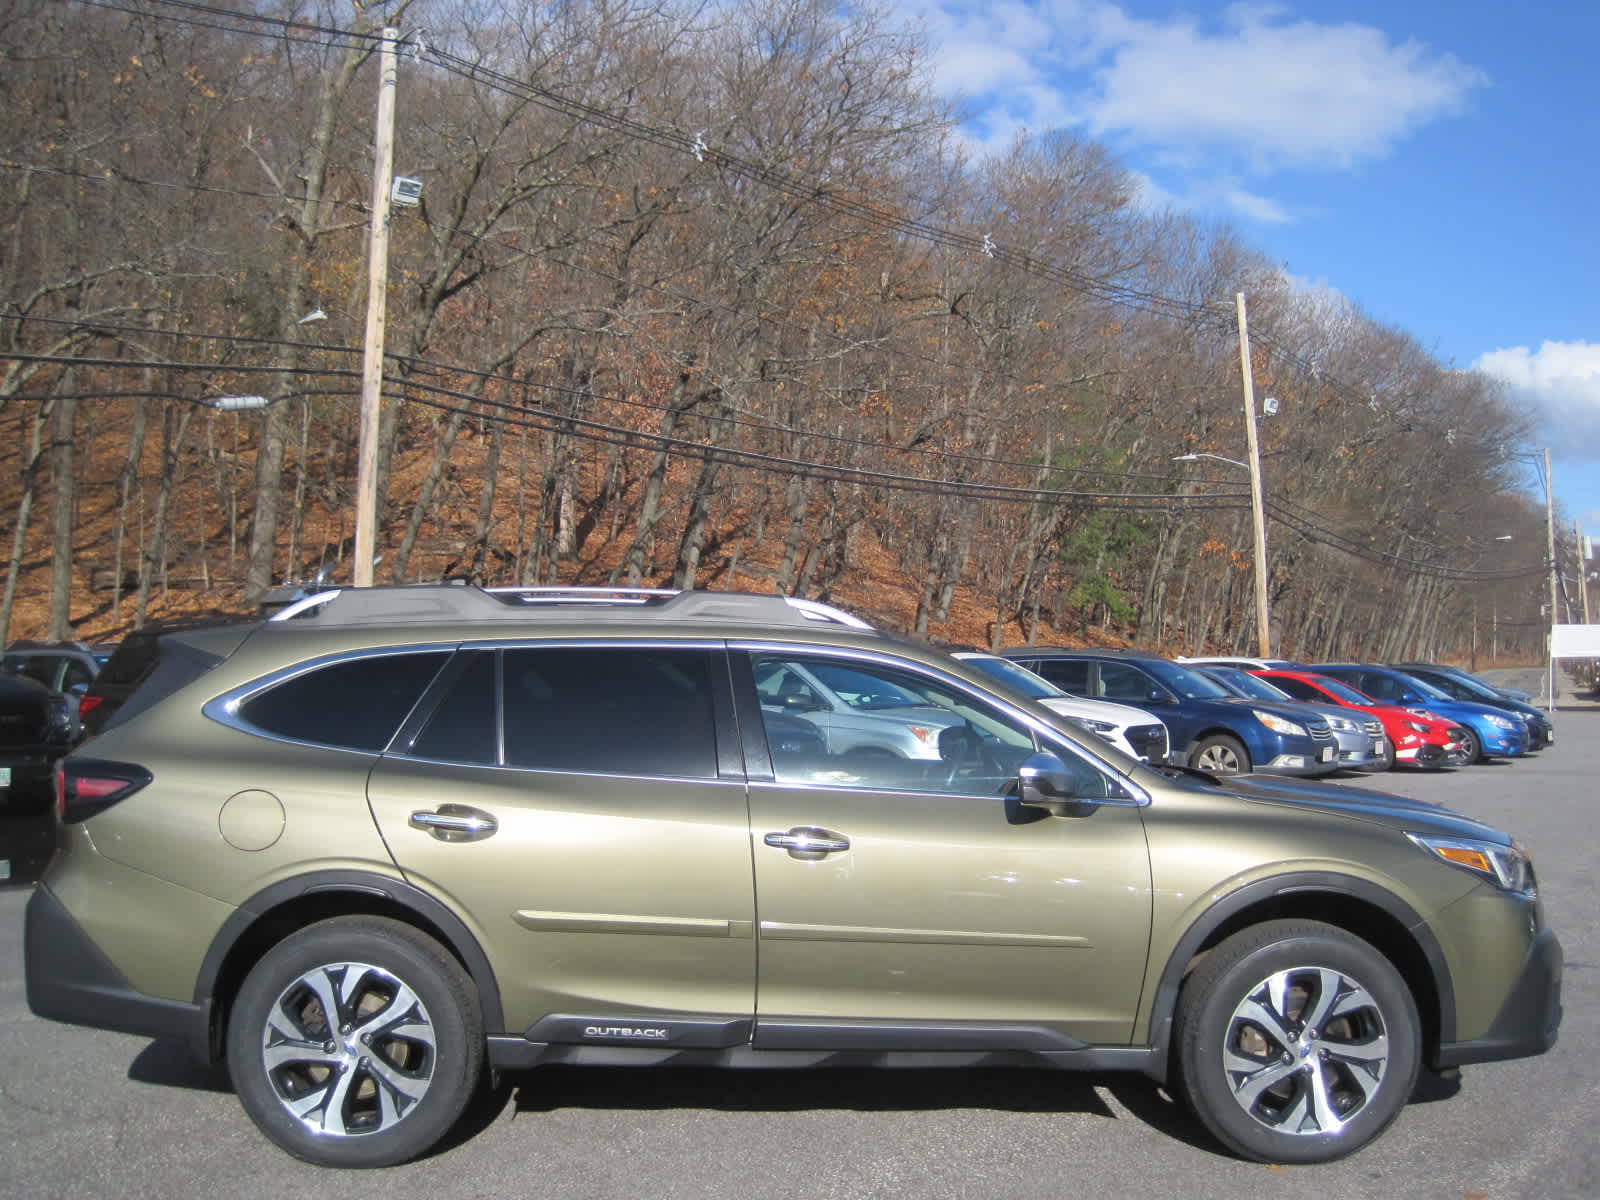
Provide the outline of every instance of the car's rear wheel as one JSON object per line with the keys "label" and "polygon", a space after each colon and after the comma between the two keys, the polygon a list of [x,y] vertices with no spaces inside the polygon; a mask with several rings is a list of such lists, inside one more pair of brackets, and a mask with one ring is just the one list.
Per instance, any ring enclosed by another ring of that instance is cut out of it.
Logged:
{"label": "car's rear wheel", "polygon": [[1248,753],[1242,743],[1233,737],[1218,734],[1203,738],[1195,747],[1190,756],[1190,766],[1215,775],[1234,775],[1247,773],[1252,769]]}
{"label": "car's rear wheel", "polygon": [[363,916],[325,920],[290,936],[263,956],[246,978],[235,999],[227,1036],[227,1063],[242,1105],[264,1134],[294,1156],[327,1167],[379,1167],[403,1162],[425,1153],[457,1122],[481,1076],[484,1040],[482,1022],[472,985],[462,967],[433,940],[399,921]]}
{"label": "car's rear wheel", "polygon": [[1340,929],[1317,922],[1275,921],[1244,930],[1210,950],[1185,984],[1179,1002],[1176,1051],[1179,1092],[1210,1131],[1232,1151],[1259,1162],[1319,1163],[1345,1156],[1372,1140],[1395,1118],[1413,1091],[1420,1066],[1420,1024],[1413,996],[1395,967],[1369,944]]}

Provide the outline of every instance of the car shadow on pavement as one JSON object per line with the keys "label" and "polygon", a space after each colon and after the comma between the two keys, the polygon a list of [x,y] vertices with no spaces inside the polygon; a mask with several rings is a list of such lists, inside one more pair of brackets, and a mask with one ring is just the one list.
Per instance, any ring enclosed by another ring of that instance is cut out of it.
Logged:
{"label": "car shadow on pavement", "polygon": [[840,1067],[803,1070],[749,1070],[617,1068],[600,1071],[585,1068],[553,1066],[506,1076],[502,1104],[512,1103],[520,1115],[574,1107],[619,1110],[705,1109],[734,1112],[781,1112],[815,1110],[866,1112],[925,1112],[950,1109],[974,1109],[1022,1113],[1076,1113],[1116,1119],[1129,1115],[1170,1137],[1223,1156],[1226,1152],[1155,1082],[1135,1074],[1096,1076],[1029,1068],[910,1069],[895,1071]]}
{"label": "car shadow on pavement", "polygon": [[207,1065],[198,1061],[185,1043],[175,1039],[160,1039],[150,1043],[135,1058],[129,1067],[128,1077],[130,1081],[186,1090],[231,1093],[233,1089],[227,1069],[223,1064]]}

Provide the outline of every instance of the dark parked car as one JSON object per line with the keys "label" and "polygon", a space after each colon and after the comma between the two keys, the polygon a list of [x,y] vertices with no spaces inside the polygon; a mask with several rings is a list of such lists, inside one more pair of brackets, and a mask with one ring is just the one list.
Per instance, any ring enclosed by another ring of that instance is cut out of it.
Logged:
{"label": "dark parked car", "polygon": [[9,809],[25,806],[47,805],[50,797],[49,783],[55,761],[65,755],[79,739],[80,730],[71,699],[28,676],[0,674],[0,803]]}
{"label": "dark parked car", "polygon": [[24,641],[9,646],[0,660],[0,669],[8,674],[25,676],[36,680],[50,690],[66,694],[80,694],[98,674],[109,656],[108,652],[77,642],[52,643]]}
{"label": "dark parked car", "polygon": [[1297,705],[1244,700],[1189,667],[1151,654],[1025,647],[1004,651],[1003,656],[1018,662],[1071,694],[1132,705],[1155,713],[1169,729],[1171,761],[1225,776],[1251,772],[1303,776],[1326,774],[1339,769],[1338,747],[1328,723]]}

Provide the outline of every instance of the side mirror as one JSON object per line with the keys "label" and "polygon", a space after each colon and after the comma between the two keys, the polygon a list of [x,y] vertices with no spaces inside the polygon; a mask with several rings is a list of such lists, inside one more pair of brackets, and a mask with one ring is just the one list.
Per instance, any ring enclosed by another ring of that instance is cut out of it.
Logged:
{"label": "side mirror", "polygon": [[1025,806],[1042,809],[1054,816],[1082,816],[1092,812],[1107,795],[1104,777],[1094,771],[1093,778],[1098,781],[1098,795],[1085,794],[1083,780],[1069,771],[1060,758],[1053,753],[1041,752],[1029,756],[1018,768],[1018,801]]}
{"label": "side mirror", "polygon": [[794,713],[816,712],[820,710],[821,706],[810,698],[802,695],[785,695],[780,698],[780,706],[783,712]]}

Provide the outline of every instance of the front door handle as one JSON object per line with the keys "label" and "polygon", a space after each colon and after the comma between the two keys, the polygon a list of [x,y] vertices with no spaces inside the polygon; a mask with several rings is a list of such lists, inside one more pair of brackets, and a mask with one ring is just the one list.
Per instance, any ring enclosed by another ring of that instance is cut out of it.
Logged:
{"label": "front door handle", "polygon": [[415,811],[409,817],[410,826],[428,833],[439,840],[453,843],[483,840],[493,835],[498,830],[498,823],[494,816],[486,812],[464,805],[444,803],[432,811]]}
{"label": "front door handle", "polygon": [[770,847],[786,849],[792,857],[805,860],[818,860],[829,854],[850,850],[850,841],[842,835],[822,828],[801,826],[792,828],[786,832],[770,832],[764,835],[764,843]]}

